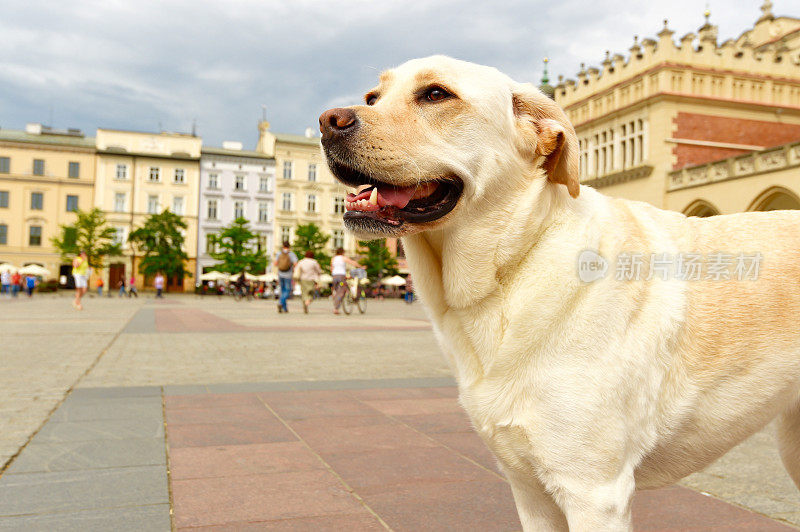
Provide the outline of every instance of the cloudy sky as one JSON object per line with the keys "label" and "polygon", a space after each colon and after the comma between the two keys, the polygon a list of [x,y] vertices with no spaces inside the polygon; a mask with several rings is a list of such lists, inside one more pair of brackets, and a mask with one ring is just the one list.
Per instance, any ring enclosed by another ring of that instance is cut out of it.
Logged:
{"label": "cloudy sky", "polygon": [[[240,140],[252,148],[257,138],[256,126],[264,105],[273,130],[295,134],[316,126],[319,113],[329,107],[359,102],[364,91],[374,84],[378,72],[408,59],[438,53],[495,66],[521,81],[539,81],[543,56],[549,55],[551,78],[575,76],[581,62],[597,66],[606,52],[626,52],[635,36],[655,36],[666,17],[677,37],[696,30],[703,22],[704,0],[516,0],[492,2],[481,0],[217,0],[87,0],[71,2],[0,0],[0,127],[21,129],[28,122],[52,123],[54,127],[77,127],[92,135],[96,127],[157,131],[190,131],[193,120],[207,145],[218,145],[224,140]],[[762,0],[711,0],[712,22],[719,25],[721,40],[738,35],[759,17]],[[774,14],[800,16],[800,0],[774,0]]]}

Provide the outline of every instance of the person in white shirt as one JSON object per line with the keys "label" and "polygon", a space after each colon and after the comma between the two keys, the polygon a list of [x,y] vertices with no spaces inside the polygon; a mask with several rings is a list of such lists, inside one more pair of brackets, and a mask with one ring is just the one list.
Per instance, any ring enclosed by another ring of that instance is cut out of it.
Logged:
{"label": "person in white shirt", "polygon": [[333,279],[334,295],[334,314],[339,314],[339,307],[347,289],[347,285],[345,281],[347,274],[347,266],[348,264],[354,267],[362,266],[356,261],[344,256],[344,249],[340,247],[336,249],[336,254],[331,260],[331,274]]}

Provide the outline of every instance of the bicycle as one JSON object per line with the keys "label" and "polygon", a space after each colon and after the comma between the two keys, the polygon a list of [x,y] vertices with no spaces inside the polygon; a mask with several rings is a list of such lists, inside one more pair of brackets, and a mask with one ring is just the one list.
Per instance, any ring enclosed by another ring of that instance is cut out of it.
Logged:
{"label": "bicycle", "polygon": [[367,303],[366,296],[359,283],[358,284],[358,279],[348,278],[347,280],[339,283],[337,290],[342,286],[346,286],[346,291],[341,303],[343,312],[348,315],[351,314],[354,304],[358,309],[360,314],[364,314],[366,311]]}

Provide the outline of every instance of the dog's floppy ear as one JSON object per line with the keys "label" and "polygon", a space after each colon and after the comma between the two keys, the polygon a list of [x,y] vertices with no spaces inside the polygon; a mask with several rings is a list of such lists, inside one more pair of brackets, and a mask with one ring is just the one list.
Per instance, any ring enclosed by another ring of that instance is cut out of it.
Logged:
{"label": "dog's floppy ear", "polygon": [[530,157],[545,156],[543,167],[550,181],[565,185],[573,198],[579,195],[579,158],[576,134],[565,114],[558,105],[530,84],[516,86],[512,94],[512,105],[520,134],[518,147],[523,154]]}

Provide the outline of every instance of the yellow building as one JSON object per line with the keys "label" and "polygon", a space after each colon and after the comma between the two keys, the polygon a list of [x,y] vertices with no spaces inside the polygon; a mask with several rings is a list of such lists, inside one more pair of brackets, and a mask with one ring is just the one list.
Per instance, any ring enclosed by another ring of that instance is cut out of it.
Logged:
{"label": "yellow building", "polygon": [[275,157],[275,204],[274,231],[275,253],[279,250],[284,240],[293,241],[295,226],[313,222],[325,233],[330,234],[329,251],[343,246],[347,255],[355,255],[356,242],[352,235],[345,232],[342,216],[344,212],[344,201],[347,191],[331,174],[321,153],[320,139],[310,129],[305,136],[269,132],[269,123],[263,120],[259,124],[259,139],[256,151]]}
{"label": "yellow building", "polygon": [[581,68],[576,78],[560,82],[553,90],[556,101],[565,109],[579,137],[581,181],[611,195],[646,201],[654,205],[696,215],[780,208],[800,208],[800,56],[800,18],[773,16],[771,2],[765,1],[755,25],[736,38],[718,44],[717,27],[709,22],[710,12],[697,32],[682,36],[677,45],[666,20],[656,39],[635,40],[627,56],[608,53],[600,68]]}
{"label": "yellow building", "polygon": [[27,124],[25,131],[0,129],[0,263],[7,262],[19,267],[30,264],[38,264],[50,270],[54,279],[64,274],[64,280],[71,284],[70,264],[63,265],[58,253],[51,244],[51,238],[60,236],[60,225],[75,223],[75,209],[89,210],[93,203],[93,187],[95,180],[95,139],[84,136],[78,129],[58,130],[37,124]]}
{"label": "yellow building", "polygon": [[[139,288],[151,283],[138,272],[139,261],[127,241],[128,235],[142,224],[149,215],[159,213],[166,209],[182,216],[188,226],[185,232],[184,251],[190,256],[186,269],[194,273],[197,254],[197,221],[199,198],[199,164],[202,140],[190,134],[166,133],[154,133],[98,129],[96,136],[97,162],[96,168],[95,205],[105,212],[109,225],[116,229],[118,241],[124,243],[125,257],[112,258],[108,273],[108,287],[112,290],[116,288],[119,280],[136,276]],[[172,290],[179,289],[191,290],[196,280],[188,277],[183,279],[168,279],[168,287]]]}

